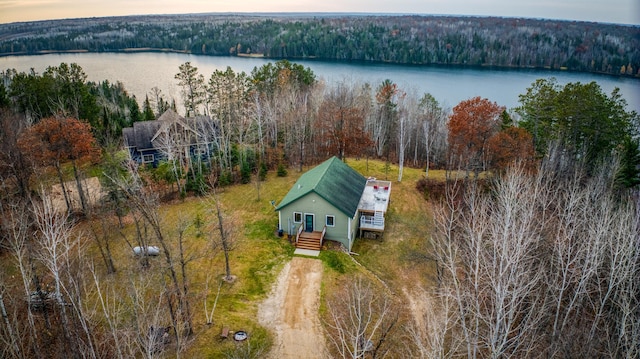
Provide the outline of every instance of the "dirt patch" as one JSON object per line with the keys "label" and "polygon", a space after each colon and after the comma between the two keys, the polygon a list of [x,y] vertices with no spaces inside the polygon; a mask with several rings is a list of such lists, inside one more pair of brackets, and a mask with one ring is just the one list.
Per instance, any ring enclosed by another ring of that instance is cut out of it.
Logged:
{"label": "dirt patch", "polygon": [[426,292],[419,286],[416,287],[410,290],[405,287],[402,290],[407,300],[410,313],[416,329],[422,338],[427,336],[427,324],[425,320],[425,316],[429,311],[431,309]]}
{"label": "dirt patch", "polygon": [[[96,177],[91,177],[82,181],[87,201],[89,205],[94,206],[98,203],[103,196],[104,192],[98,178]],[[61,184],[56,184],[51,187],[50,193],[52,204],[55,208],[63,212],[67,210],[65,199]],[[76,181],[65,182],[65,186],[69,199],[70,199],[72,208],[76,209],[80,209],[82,208],[78,192]]]}
{"label": "dirt patch", "polygon": [[323,268],[321,260],[306,258],[294,257],[282,270],[270,295],[259,307],[258,318],[260,324],[273,330],[275,334],[275,342],[268,358],[326,358],[325,342],[322,328],[318,314],[322,273]]}

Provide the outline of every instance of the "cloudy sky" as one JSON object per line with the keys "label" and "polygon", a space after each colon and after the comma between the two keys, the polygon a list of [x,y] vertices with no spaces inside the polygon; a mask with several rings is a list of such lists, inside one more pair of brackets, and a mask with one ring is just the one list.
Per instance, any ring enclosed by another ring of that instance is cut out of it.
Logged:
{"label": "cloudy sky", "polygon": [[640,0],[445,0],[257,0],[62,0],[0,0],[0,23],[36,20],[84,17],[95,17],[119,15],[190,13],[211,12],[347,12],[392,13],[443,14],[468,15],[487,15],[560,19],[604,22],[640,25]]}

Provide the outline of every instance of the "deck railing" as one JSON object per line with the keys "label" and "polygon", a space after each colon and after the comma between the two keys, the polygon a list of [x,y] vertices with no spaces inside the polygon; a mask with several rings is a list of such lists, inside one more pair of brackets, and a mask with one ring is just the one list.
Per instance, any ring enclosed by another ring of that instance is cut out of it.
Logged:
{"label": "deck railing", "polygon": [[297,230],[296,241],[296,246],[297,246],[299,238],[302,232],[303,232],[304,226],[301,224],[299,227],[298,232]]}
{"label": "deck railing", "polygon": [[384,228],[384,216],[381,212],[376,212],[374,216],[368,215],[361,215],[360,222],[360,226],[369,227],[379,227]]}
{"label": "deck railing", "polygon": [[322,232],[320,239],[320,245],[322,248],[324,237],[326,233],[327,226],[325,225]]}

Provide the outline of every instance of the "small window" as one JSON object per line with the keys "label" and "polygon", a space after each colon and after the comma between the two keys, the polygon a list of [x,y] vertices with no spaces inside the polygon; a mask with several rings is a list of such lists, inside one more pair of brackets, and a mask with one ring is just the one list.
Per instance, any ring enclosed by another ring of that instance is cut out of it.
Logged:
{"label": "small window", "polygon": [[327,215],[326,218],[326,226],[330,227],[334,227],[335,223],[335,216],[331,215]]}
{"label": "small window", "polygon": [[294,212],[294,223],[302,223],[302,213],[298,212]]}
{"label": "small window", "polygon": [[150,163],[154,162],[154,155],[152,154],[146,154],[144,155],[143,156],[143,163]]}

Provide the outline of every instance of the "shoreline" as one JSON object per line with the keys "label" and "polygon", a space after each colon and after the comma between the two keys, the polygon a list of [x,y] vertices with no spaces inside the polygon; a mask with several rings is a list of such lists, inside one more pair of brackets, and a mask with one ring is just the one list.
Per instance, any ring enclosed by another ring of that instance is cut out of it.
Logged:
{"label": "shoreline", "polygon": [[179,50],[167,48],[156,48],[144,47],[142,48],[127,48],[115,50],[101,51],[91,51],[86,49],[64,50],[43,50],[35,52],[24,52],[0,53],[0,58],[7,57],[35,56],[57,54],[89,54],[112,53],[172,53],[193,55],[197,56],[214,57],[258,58],[276,61],[285,60],[292,62],[299,61],[308,61],[330,63],[357,64],[370,65],[385,65],[419,67],[430,67],[497,70],[500,71],[540,71],[552,73],[567,73],[590,74],[615,78],[631,79],[640,80],[640,75],[614,74],[606,72],[596,71],[584,71],[570,70],[565,67],[557,68],[528,66],[529,67],[506,66],[483,64],[475,65],[456,63],[405,63],[385,61],[347,60],[326,59],[313,56],[307,57],[289,57],[285,58],[268,56],[262,53],[248,54],[224,55],[194,53],[186,50]]}

